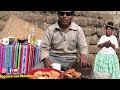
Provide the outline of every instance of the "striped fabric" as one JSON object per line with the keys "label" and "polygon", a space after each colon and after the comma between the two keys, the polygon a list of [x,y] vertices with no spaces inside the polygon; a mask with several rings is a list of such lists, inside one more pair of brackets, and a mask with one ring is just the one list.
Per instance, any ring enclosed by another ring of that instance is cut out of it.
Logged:
{"label": "striped fabric", "polygon": [[25,44],[25,45],[19,43],[15,43],[12,45],[0,45],[0,74],[2,70],[2,68],[4,68],[8,69],[9,67],[14,68],[18,68],[19,73],[18,71],[18,73],[25,74],[27,74],[32,68],[33,67],[38,63],[40,55],[40,47],[32,45]]}
{"label": "striped fabric", "polygon": [[118,58],[116,54],[105,54],[98,52],[95,59],[94,68],[93,73],[97,74],[96,75],[96,77],[101,76],[102,77],[106,77],[106,75],[108,76],[110,75],[105,73],[110,73],[112,75],[111,78],[112,79],[120,79],[120,73],[119,62]]}

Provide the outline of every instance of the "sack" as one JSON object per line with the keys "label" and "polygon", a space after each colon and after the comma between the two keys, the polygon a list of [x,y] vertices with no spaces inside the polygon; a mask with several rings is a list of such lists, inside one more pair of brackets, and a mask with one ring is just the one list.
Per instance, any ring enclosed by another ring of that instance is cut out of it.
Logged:
{"label": "sack", "polygon": [[93,74],[93,78],[96,79],[111,79],[112,75],[111,73],[103,72],[94,72]]}

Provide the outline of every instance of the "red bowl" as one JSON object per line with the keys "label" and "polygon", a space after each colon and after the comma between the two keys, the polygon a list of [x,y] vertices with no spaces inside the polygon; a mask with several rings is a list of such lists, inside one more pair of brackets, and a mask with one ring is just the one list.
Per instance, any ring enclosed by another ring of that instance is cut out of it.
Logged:
{"label": "red bowl", "polygon": [[63,79],[63,73],[60,71],[56,69],[50,68],[38,68],[40,69],[35,69],[30,71],[30,72],[27,74],[34,75],[35,72],[39,71],[46,72],[51,72],[49,71],[53,70],[57,72],[61,74],[60,75],[59,79]]}

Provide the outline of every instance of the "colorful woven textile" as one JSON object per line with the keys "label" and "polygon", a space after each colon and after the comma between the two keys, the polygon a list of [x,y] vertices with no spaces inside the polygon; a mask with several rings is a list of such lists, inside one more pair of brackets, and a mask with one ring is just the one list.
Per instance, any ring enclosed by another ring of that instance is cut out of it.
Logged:
{"label": "colorful woven textile", "polygon": [[31,67],[35,67],[33,66],[38,63],[40,55],[40,47],[32,45],[17,43],[15,43],[11,45],[0,45],[0,74],[2,70],[2,68],[7,68],[5,69],[12,68],[18,68],[18,73],[25,74],[26,74],[33,68]]}

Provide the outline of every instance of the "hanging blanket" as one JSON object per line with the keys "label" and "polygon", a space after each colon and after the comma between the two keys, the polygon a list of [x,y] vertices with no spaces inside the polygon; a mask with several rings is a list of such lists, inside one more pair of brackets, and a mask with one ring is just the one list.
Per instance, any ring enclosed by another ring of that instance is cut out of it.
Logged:
{"label": "hanging blanket", "polygon": [[22,45],[22,54],[20,64],[20,73],[25,74],[27,74],[27,70],[28,66],[27,68],[28,64],[27,65],[28,61],[28,45]]}

